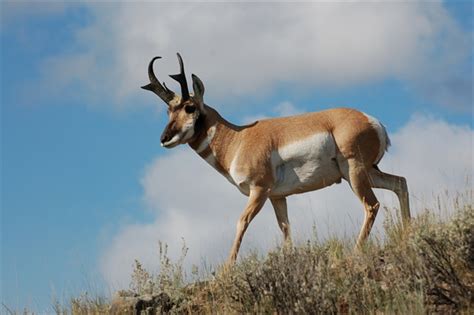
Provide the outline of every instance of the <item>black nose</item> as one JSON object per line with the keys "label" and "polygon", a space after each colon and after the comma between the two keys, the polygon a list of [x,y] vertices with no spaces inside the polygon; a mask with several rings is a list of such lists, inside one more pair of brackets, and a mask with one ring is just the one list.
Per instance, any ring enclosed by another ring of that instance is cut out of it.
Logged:
{"label": "black nose", "polygon": [[162,134],[160,139],[161,143],[165,143],[169,141],[171,138],[167,132],[163,132],[163,134]]}

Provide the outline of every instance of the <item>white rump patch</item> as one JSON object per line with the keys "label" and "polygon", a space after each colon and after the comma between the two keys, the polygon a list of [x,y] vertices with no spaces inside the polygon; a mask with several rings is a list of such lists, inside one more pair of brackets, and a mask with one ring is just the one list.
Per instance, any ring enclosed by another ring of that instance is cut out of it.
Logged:
{"label": "white rump patch", "polygon": [[379,152],[376,159],[375,164],[378,164],[383,156],[385,151],[387,151],[389,146],[390,146],[390,140],[388,136],[387,132],[384,126],[380,122],[379,120],[365,113],[363,113],[367,118],[370,124],[375,130],[377,133],[380,144]]}

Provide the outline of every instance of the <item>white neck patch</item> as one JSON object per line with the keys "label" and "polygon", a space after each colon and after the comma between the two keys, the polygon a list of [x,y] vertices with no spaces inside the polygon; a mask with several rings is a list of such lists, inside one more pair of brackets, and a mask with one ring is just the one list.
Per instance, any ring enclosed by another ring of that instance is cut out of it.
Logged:
{"label": "white neck patch", "polygon": [[197,154],[201,153],[209,146],[215,135],[216,130],[216,126],[214,125],[207,130],[207,135],[202,141],[196,150]]}

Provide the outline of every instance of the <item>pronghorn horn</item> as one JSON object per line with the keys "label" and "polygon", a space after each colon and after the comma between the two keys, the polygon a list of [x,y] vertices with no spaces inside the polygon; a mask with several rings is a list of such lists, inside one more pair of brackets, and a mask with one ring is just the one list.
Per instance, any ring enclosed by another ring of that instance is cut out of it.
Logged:
{"label": "pronghorn horn", "polygon": [[163,87],[156,77],[154,73],[153,66],[155,60],[162,58],[159,56],[155,56],[150,62],[148,68],[148,74],[150,82],[150,83],[146,85],[141,87],[142,88],[153,92],[158,96],[165,102],[168,104],[175,98],[175,93],[167,88],[168,87]]}
{"label": "pronghorn horn", "polygon": [[184,66],[183,61],[181,56],[178,52],[177,55],[179,61],[180,67],[180,73],[178,74],[170,75],[170,77],[179,82],[179,83],[181,87],[182,100],[184,101],[189,99],[190,97],[186,78],[184,70]]}

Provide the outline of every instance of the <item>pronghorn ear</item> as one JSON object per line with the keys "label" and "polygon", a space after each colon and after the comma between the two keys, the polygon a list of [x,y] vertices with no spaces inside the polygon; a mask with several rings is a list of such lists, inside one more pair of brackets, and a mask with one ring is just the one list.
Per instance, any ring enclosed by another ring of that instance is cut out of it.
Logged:
{"label": "pronghorn ear", "polygon": [[204,103],[203,98],[205,90],[204,86],[201,80],[196,75],[192,74],[192,76],[194,95],[195,99],[197,100],[199,104],[198,104],[201,110],[204,110]]}

